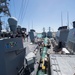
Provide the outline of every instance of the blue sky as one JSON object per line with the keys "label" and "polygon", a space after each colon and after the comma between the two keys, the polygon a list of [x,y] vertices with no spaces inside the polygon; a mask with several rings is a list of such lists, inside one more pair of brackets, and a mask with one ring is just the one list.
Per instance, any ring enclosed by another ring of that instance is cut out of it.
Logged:
{"label": "blue sky", "polygon": [[[69,12],[69,25],[71,29],[72,27],[72,21],[74,21],[75,19],[75,0],[29,0],[27,8],[27,11],[25,7],[24,6],[24,10],[22,7],[21,11],[22,12],[22,11],[25,12],[25,15],[22,14],[24,13],[20,13],[21,4],[23,0],[10,0],[10,9],[11,15],[15,17],[20,21],[17,23],[23,27],[26,27],[28,29],[34,28],[37,32],[42,32],[43,27],[45,27],[46,31],[48,31],[48,27],[52,27],[50,28],[54,31],[57,31],[58,27],[61,26],[61,13],[62,11],[63,21],[63,25],[67,25],[67,12]],[[25,4],[23,5],[26,5],[28,0],[26,0]],[[19,14],[21,17],[22,18],[19,18]]]}

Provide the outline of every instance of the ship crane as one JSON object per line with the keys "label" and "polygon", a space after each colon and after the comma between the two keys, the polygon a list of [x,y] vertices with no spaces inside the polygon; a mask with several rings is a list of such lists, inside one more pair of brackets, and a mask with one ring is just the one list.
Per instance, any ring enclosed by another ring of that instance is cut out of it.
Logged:
{"label": "ship crane", "polygon": [[11,16],[11,15],[9,11],[8,6],[9,2],[8,4],[7,0],[0,0],[0,13],[4,13],[4,15]]}

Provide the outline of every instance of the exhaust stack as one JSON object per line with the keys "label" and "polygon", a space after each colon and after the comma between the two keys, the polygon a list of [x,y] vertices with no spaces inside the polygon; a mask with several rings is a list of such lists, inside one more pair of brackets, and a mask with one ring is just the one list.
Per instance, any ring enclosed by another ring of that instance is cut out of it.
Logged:
{"label": "exhaust stack", "polygon": [[13,34],[16,34],[17,30],[17,19],[16,19],[12,17],[8,19],[8,21],[11,32],[13,32]]}

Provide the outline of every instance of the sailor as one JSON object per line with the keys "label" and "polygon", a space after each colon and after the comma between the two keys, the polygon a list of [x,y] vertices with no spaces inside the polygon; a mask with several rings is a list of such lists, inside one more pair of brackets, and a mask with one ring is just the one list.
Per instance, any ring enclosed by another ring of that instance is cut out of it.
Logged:
{"label": "sailor", "polygon": [[61,47],[62,49],[62,42],[60,41],[58,45],[59,50]]}
{"label": "sailor", "polygon": [[25,32],[23,31],[21,31],[22,36],[25,41]]}
{"label": "sailor", "polygon": [[58,45],[58,52],[61,52],[62,50],[62,42],[60,41]]}
{"label": "sailor", "polygon": [[29,35],[27,31],[26,33],[27,43],[28,41],[28,37]]}
{"label": "sailor", "polygon": [[55,53],[61,53],[62,51],[62,42],[60,41],[58,45],[56,45],[54,49]]}

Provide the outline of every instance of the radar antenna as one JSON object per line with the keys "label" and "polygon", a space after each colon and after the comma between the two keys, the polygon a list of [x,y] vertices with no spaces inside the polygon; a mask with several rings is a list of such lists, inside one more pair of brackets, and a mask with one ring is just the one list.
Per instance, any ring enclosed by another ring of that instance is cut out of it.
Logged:
{"label": "radar antenna", "polygon": [[[0,0],[0,13],[4,13],[4,15],[11,16],[11,15],[8,8],[9,2],[8,4],[7,0]],[[9,0],[9,1],[10,1],[11,0]]]}

